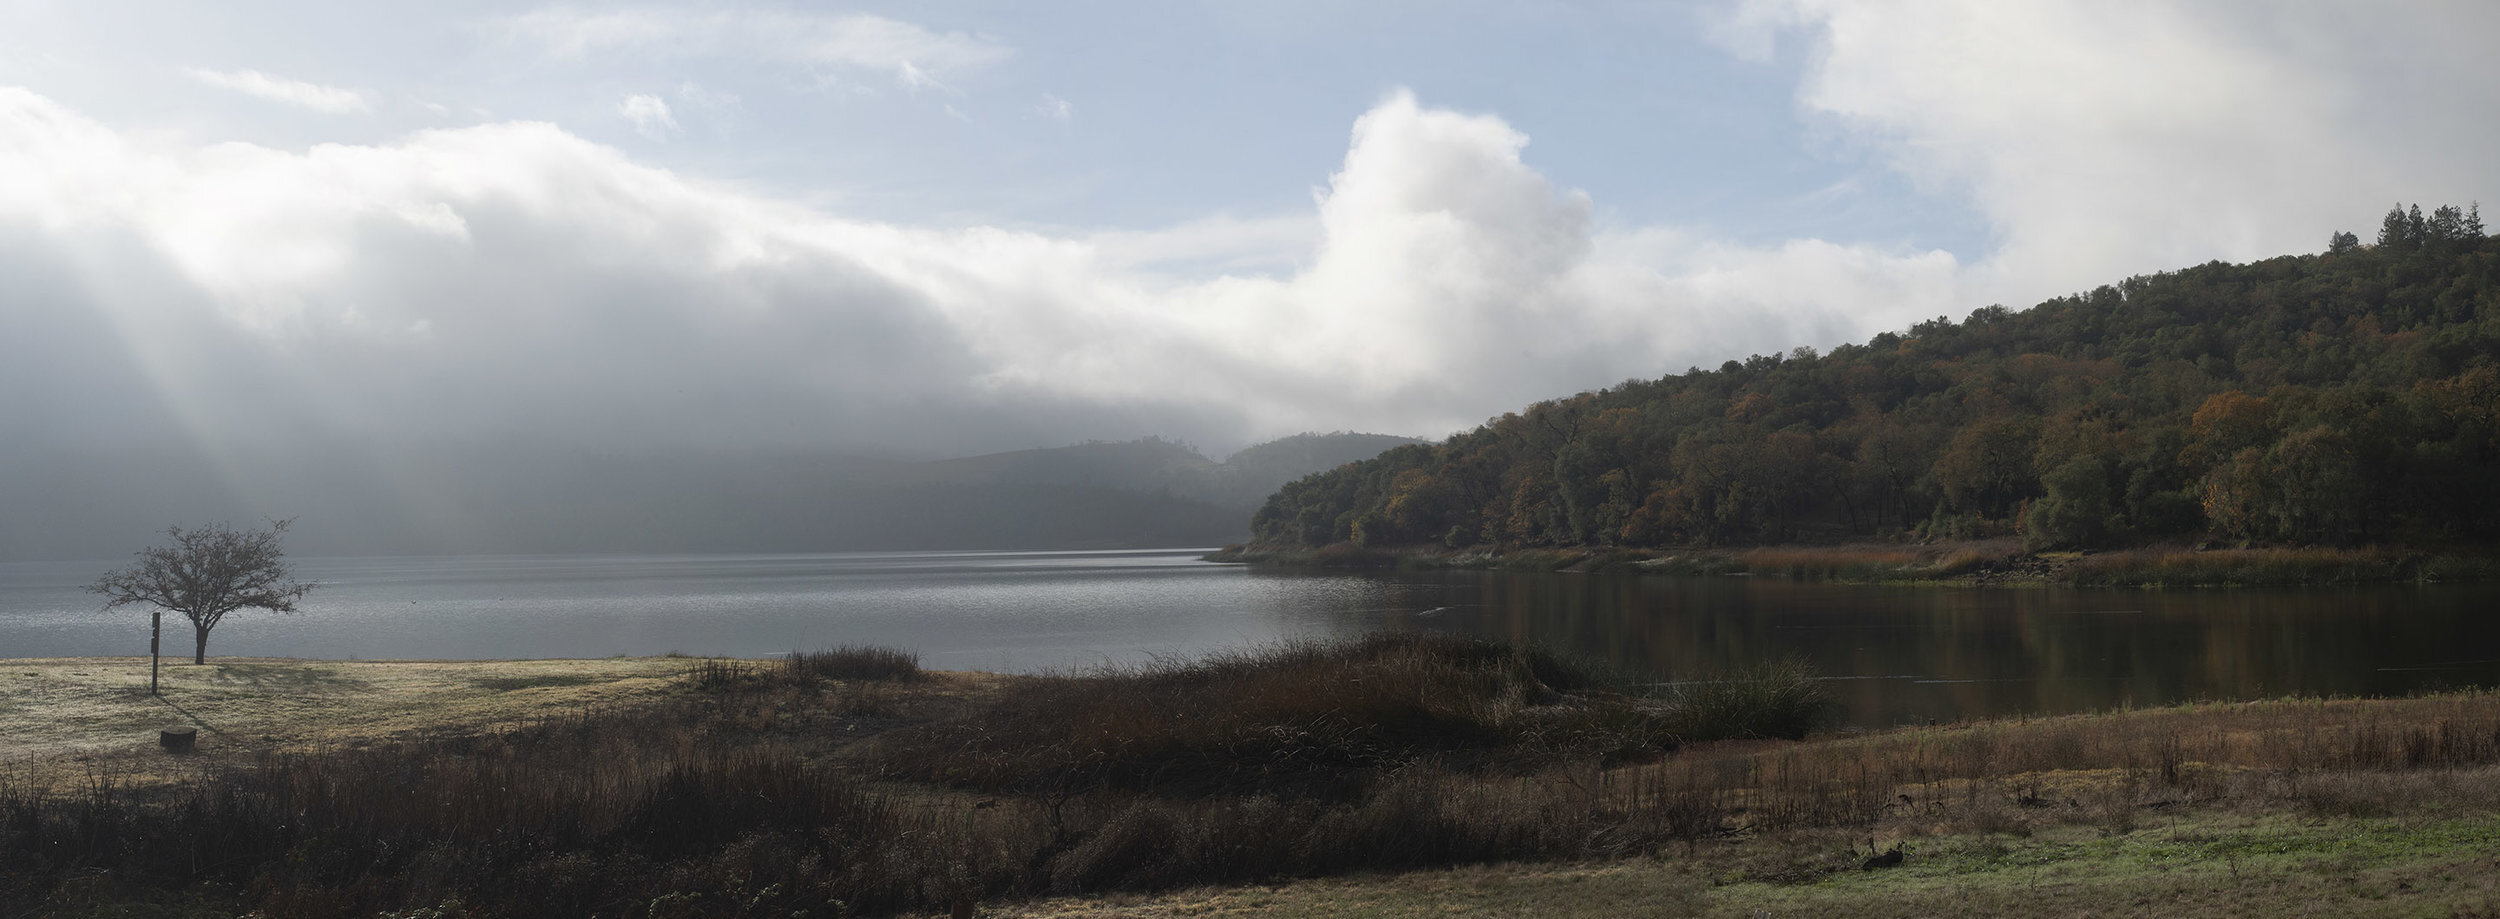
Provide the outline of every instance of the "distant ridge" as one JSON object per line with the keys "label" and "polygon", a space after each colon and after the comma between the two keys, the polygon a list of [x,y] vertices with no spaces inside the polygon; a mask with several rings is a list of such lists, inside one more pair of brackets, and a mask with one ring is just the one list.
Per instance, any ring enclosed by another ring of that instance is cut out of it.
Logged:
{"label": "distant ridge", "polygon": [[1186,444],[1154,437],[1124,442],[1091,442],[1064,447],[1005,452],[919,464],[900,475],[911,484],[983,487],[1016,487],[1039,490],[1072,488],[1161,497],[1216,508],[1233,521],[1224,528],[1207,530],[1219,544],[1247,538],[1249,517],[1270,494],[1293,480],[1373,457],[1394,447],[1424,443],[1419,439],[1388,435],[1340,432],[1299,434],[1241,449],[1219,464]]}
{"label": "distant ridge", "polygon": [[240,495],[210,464],[133,451],[111,455],[20,459],[0,487],[0,561],[117,558],[170,523],[252,520],[249,508],[275,505],[298,517],[288,548],[299,555],[790,552],[976,549],[1071,549],[1214,546],[1246,540],[1257,504],[1286,482],[1412,439],[1363,434],[1301,435],[1247,449],[1218,464],[1183,443],[1157,438],[1018,451],[936,461],[867,459],[820,452],[628,454],[493,447],[446,449],[429,461],[463,471],[457,482],[417,492],[383,486],[365,464],[312,455],[275,457],[262,470],[288,489],[276,497]]}

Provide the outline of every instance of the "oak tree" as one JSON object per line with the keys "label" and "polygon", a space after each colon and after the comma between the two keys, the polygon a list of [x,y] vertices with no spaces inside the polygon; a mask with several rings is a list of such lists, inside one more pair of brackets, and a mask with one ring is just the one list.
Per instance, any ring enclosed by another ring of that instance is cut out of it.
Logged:
{"label": "oak tree", "polygon": [[203,664],[209,633],[231,611],[257,607],[277,612],[294,612],[296,603],[315,586],[295,579],[284,563],[279,541],[291,521],[278,519],[263,529],[236,530],[222,523],[196,528],[168,527],[169,544],[142,549],[135,564],[105,574],[85,589],[105,596],[107,611],[134,603],[147,603],[151,608],[151,694],[156,694],[163,611],[181,613],[195,628],[194,664]]}

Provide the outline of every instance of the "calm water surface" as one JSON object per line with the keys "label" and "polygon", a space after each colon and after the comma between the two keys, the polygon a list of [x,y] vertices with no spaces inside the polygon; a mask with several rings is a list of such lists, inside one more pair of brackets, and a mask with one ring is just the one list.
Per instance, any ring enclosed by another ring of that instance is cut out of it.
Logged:
{"label": "calm water surface", "polygon": [[[917,649],[929,667],[1027,672],[1196,654],[1286,639],[1344,637],[1383,628],[1414,628],[1564,646],[1671,682],[1765,659],[1803,658],[1829,677],[1851,723],[1866,725],[2301,693],[2382,694],[2500,682],[2500,586],[2486,585],[2298,591],[2109,591],[1829,586],[1770,580],[1461,572],[1330,575],[1268,573],[1195,561],[1201,550],[632,557],[299,558],[298,573],[323,585],[295,616],[239,611],[213,633],[211,653],[329,658],[530,658],[685,653],[754,656],[858,642]],[[116,562],[0,564],[0,658],[145,653],[144,612],[98,613],[96,598],[77,589]],[[169,647],[188,648],[188,633],[168,629]]]}

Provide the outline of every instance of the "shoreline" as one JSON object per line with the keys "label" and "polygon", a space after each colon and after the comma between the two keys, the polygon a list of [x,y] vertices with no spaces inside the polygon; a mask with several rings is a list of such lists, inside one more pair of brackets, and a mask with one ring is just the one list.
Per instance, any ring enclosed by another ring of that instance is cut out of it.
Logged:
{"label": "shoreline", "polygon": [[2185,588],[2236,587],[2336,587],[2357,585],[2458,583],[2500,580],[2500,555],[2488,550],[2426,549],[2400,546],[2215,548],[2160,546],[2103,550],[2032,552],[2011,539],[1947,543],[1796,545],[1717,549],[1363,547],[1344,542],[1318,548],[1236,544],[1201,557],[1204,561],[1289,570],[1467,570],[1602,574],[1649,574],[1694,577],[1768,577],[1833,583],[1908,586]]}

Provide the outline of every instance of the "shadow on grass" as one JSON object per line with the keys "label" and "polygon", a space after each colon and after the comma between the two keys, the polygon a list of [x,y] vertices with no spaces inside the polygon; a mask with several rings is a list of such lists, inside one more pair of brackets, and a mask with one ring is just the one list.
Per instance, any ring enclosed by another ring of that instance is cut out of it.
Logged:
{"label": "shadow on grass", "polygon": [[492,677],[471,679],[470,683],[479,688],[497,692],[505,692],[535,688],[580,686],[610,681],[611,677],[599,675],[557,673],[507,677]]}
{"label": "shadow on grass", "polygon": [[[225,732],[169,698],[159,695],[154,697],[156,701],[175,712],[192,725],[220,737],[225,736]],[[188,749],[176,752],[190,752]]]}
{"label": "shadow on grass", "polygon": [[273,663],[218,662],[212,665],[216,670],[208,678],[216,684],[240,685],[259,690],[305,691],[309,690],[354,691],[371,689],[372,685],[367,681],[343,675],[333,668],[301,662]]}

